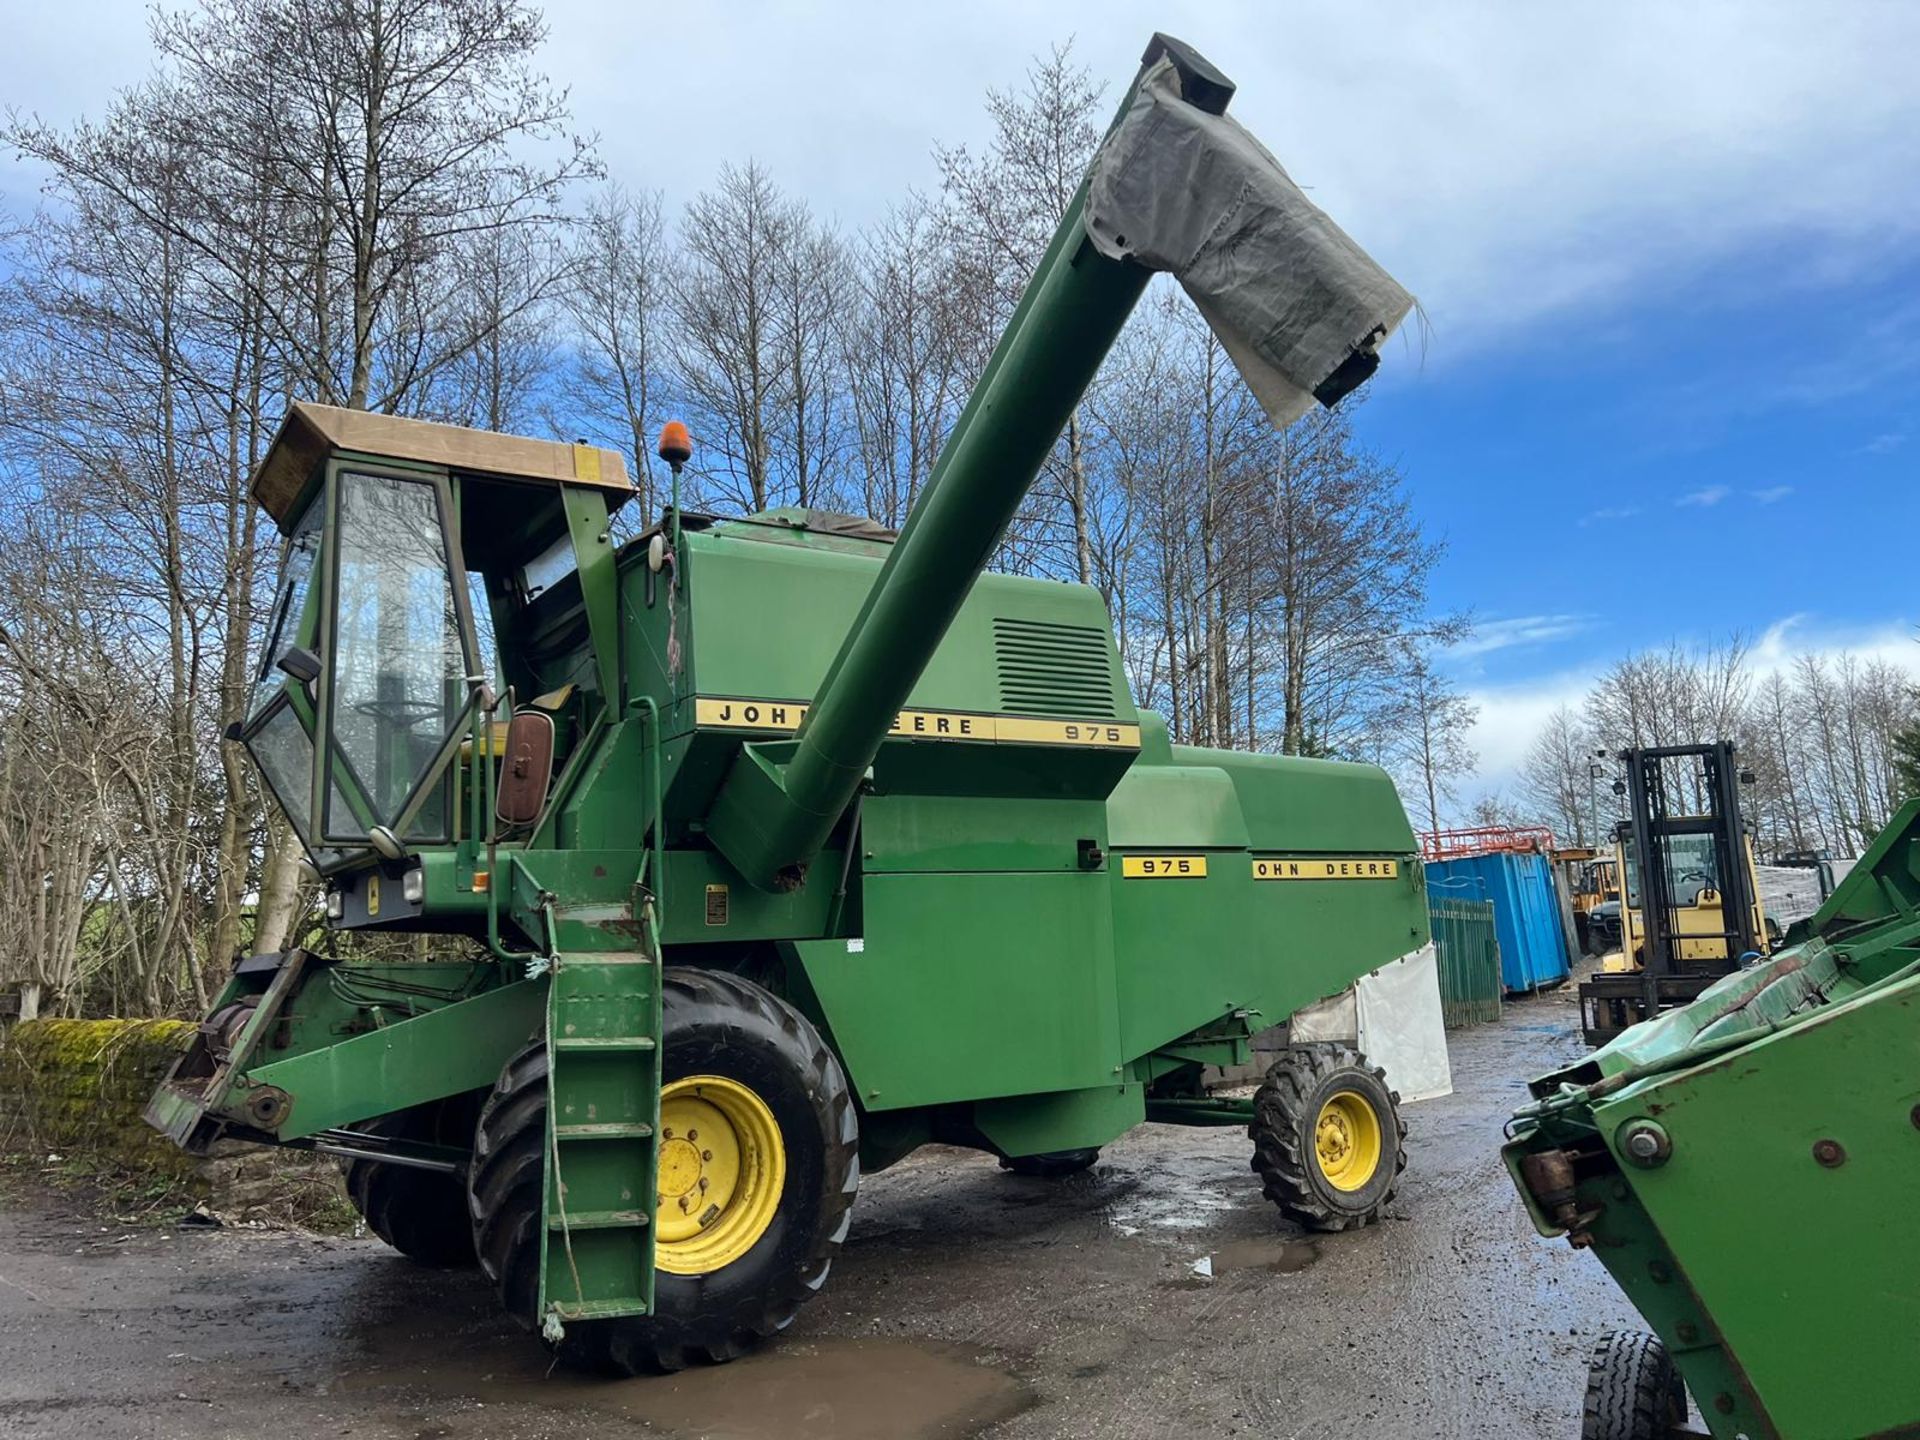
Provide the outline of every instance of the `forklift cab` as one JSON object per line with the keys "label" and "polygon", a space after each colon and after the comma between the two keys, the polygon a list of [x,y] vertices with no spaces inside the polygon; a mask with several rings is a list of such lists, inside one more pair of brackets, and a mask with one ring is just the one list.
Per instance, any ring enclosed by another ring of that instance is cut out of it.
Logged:
{"label": "forklift cab", "polygon": [[1760,904],[1752,841],[1741,816],[1739,790],[1745,779],[1730,741],[1710,745],[1638,748],[1621,752],[1631,817],[1617,827],[1615,852],[1622,881],[1619,950],[1603,959],[1601,971],[1580,987],[1584,1033],[1589,1045],[1603,1045],[1629,1026],[1693,999],[1716,980],[1770,952],[1768,930]]}

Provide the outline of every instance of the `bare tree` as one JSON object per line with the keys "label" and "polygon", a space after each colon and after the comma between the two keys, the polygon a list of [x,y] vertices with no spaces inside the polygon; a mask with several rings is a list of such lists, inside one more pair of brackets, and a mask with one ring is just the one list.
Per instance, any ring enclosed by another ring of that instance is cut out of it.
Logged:
{"label": "bare tree", "polygon": [[1250,546],[1260,573],[1256,583],[1269,598],[1282,667],[1282,749],[1287,753],[1336,753],[1366,735],[1381,708],[1392,704],[1394,678],[1408,638],[1448,643],[1467,633],[1463,616],[1430,616],[1426,588],[1444,547],[1426,537],[1412,517],[1401,474],[1394,467],[1353,443],[1350,410],[1299,421],[1275,438],[1269,460],[1271,480],[1260,505],[1246,515],[1240,543]]}
{"label": "bare tree", "polygon": [[1456,780],[1472,771],[1478,760],[1467,739],[1478,716],[1478,708],[1461,695],[1437,666],[1434,647],[1428,642],[1403,642],[1403,658],[1398,668],[1400,699],[1383,746],[1387,762],[1412,782],[1424,830],[1436,831],[1442,828],[1442,804],[1454,801]]}
{"label": "bare tree", "polygon": [[[1601,843],[1600,779],[1592,773],[1596,766],[1607,766],[1597,757],[1597,741],[1577,710],[1563,704],[1554,710],[1529,749],[1519,780],[1521,798],[1558,836],[1569,837],[1573,845],[1597,845]],[[1607,813],[1612,813],[1613,795],[1607,790]],[[1606,785],[1610,787],[1613,770],[1607,767]]]}
{"label": "bare tree", "polygon": [[[964,147],[937,148],[958,291],[972,300],[972,313],[963,333],[970,337],[968,374],[977,376],[1059,223],[1071,205],[1103,133],[1100,114],[1103,88],[1073,57],[1070,41],[1031,63],[1022,89],[989,90],[986,107],[994,133],[979,156]],[[1082,583],[1092,583],[1093,571],[1083,413],[1076,407],[1025,516],[1014,525],[1017,533],[1032,535],[1042,528],[1035,509],[1064,505],[1071,546],[1071,574]]]}
{"label": "bare tree", "polygon": [[456,355],[429,391],[425,407],[441,418],[492,431],[520,433],[536,428],[543,392],[556,366],[555,298],[567,283],[566,261],[556,237],[544,232],[503,225],[482,230],[456,246],[451,279],[457,298],[447,313],[457,338],[471,342],[456,346]]}
{"label": "bare tree", "polygon": [[259,612],[258,519],[244,491],[276,418],[293,395],[389,409],[422,408],[465,386],[465,413],[504,422],[515,381],[511,326],[526,312],[507,289],[476,286],[491,245],[505,256],[559,224],[565,186],[593,168],[587,147],[565,133],[564,102],[527,65],[541,22],[517,0],[212,0],[153,20],[162,71],[114,100],[100,121],[63,129],[11,116],[0,137],[50,168],[52,203],[16,240],[0,305],[0,416],[7,478],[29,516],[57,517],[66,537],[98,557],[107,652],[166,724],[115,802],[132,827],[114,831],[95,903],[115,906],[118,955],[152,982],[120,991],[131,1004],[171,1004],[175,986],[203,999],[205,965],[241,943],[244,895],[266,867],[257,940],[271,946],[290,920],[294,853],[264,821],[248,767],[214,738],[243,711]]}
{"label": "bare tree", "polygon": [[843,327],[849,408],[858,445],[857,467],[865,512],[895,528],[902,525],[930,475],[943,441],[967,394],[962,379],[952,261],[932,203],[912,192],[861,238],[855,260],[859,300]]}
{"label": "bare tree", "polygon": [[615,186],[590,202],[572,245],[565,304],[574,326],[573,365],[565,390],[567,414],[577,422],[576,432],[624,452],[639,493],[641,524],[649,524],[659,508],[655,485],[653,438],[669,404],[671,376],[668,353],[675,258],[670,248],[659,192],[630,193]]}
{"label": "bare tree", "polygon": [[719,488],[726,502],[746,511],[764,511],[773,503],[775,438],[789,376],[781,346],[782,286],[787,280],[784,254],[796,243],[805,215],[782,196],[764,169],[751,162],[744,167],[724,166],[716,186],[693,200],[681,227],[684,258],[676,283],[681,379],[695,414],[700,473]]}

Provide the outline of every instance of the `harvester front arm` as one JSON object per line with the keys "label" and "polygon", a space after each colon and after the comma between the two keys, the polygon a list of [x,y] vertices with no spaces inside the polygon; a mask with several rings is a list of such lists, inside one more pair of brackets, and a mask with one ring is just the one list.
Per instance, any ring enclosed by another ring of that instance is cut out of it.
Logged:
{"label": "harvester front arm", "polygon": [[1771,960],[1723,978],[1692,1004],[1636,1026],[1579,1064],[1534,1081],[1535,1102],[1517,1113],[1505,1158],[1538,1229],[1595,1253],[1659,1337],[1608,1343],[1596,1358],[1590,1404],[1606,1406],[1626,1367],[1682,1380],[1718,1440],[1920,1434],[1920,1375],[1911,1363],[1920,1321],[1920,1251],[1906,1213],[1920,1173],[1920,801],[1906,806],[1816,915],[1789,934],[1793,944]]}

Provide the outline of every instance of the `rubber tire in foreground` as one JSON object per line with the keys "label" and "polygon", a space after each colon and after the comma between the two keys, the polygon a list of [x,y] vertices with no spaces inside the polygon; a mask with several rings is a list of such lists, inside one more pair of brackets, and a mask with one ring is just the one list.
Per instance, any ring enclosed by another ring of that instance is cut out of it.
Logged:
{"label": "rubber tire in foreground", "polygon": [[1015,1157],[1001,1156],[999,1162],[1001,1168],[1015,1175],[1029,1178],[1056,1179],[1084,1172],[1096,1162],[1100,1153],[1097,1146]]}
{"label": "rubber tire in foreground", "polygon": [[[464,1268],[476,1262],[465,1184],[458,1176],[395,1164],[353,1159],[342,1164],[347,1197],[372,1232],[391,1247],[420,1264],[442,1268]],[[462,1095],[397,1112],[355,1125],[354,1130],[373,1136],[468,1148],[472,1145],[479,1095]]]}
{"label": "rubber tire in foreground", "polygon": [[[1292,1046],[1272,1065],[1254,1097],[1254,1118],[1248,1129],[1255,1146],[1251,1166],[1261,1179],[1264,1195],[1290,1216],[1317,1230],[1339,1232],[1377,1221],[1395,1194],[1407,1160],[1405,1145],[1407,1127],[1398,1110],[1398,1096],[1386,1086],[1383,1070],[1369,1066],[1363,1054],[1343,1044],[1315,1043]],[[1380,1125],[1381,1155],[1372,1178],[1357,1190],[1343,1191],[1331,1184],[1320,1167],[1315,1150],[1315,1127],[1322,1108],[1331,1097],[1349,1091],[1366,1100]]]}
{"label": "rubber tire in foreground", "polygon": [[[674,1371],[696,1361],[725,1362],[789,1326],[801,1305],[820,1291],[849,1228],[859,1177],[857,1115],[848,1085],[837,1059],[805,1016],[757,985],[723,972],[674,967],[663,972],[663,1082],[694,1075],[726,1076],[749,1086],[773,1112],[785,1150],[786,1176],[777,1211],[765,1232],[743,1257],[705,1276],[656,1271],[653,1315],[569,1323],[558,1354],[569,1365],[619,1374]],[[544,1040],[536,1040],[511,1059],[481,1113],[469,1189],[472,1224],[480,1259],[509,1315],[535,1329],[548,1060]]]}
{"label": "rubber tire in foreground", "polygon": [[1602,1338],[1591,1359],[1580,1434],[1583,1440],[1664,1440],[1675,1426],[1685,1423],[1688,1413],[1685,1388],[1660,1340],[1643,1332],[1615,1331]]}

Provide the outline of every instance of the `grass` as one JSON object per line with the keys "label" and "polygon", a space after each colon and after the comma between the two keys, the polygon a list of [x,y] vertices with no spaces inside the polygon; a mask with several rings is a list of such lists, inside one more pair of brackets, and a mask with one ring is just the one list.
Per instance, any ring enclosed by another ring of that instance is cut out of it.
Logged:
{"label": "grass", "polygon": [[[129,1171],[125,1166],[80,1154],[15,1152],[0,1154],[0,1200],[23,1204],[52,1194],[89,1216],[129,1226],[168,1227],[208,1202],[206,1185],[196,1180]],[[335,1165],[323,1157],[289,1153],[276,1162],[278,1184],[267,1201],[247,1208],[246,1222],[331,1235],[350,1235],[360,1230],[359,1216],[343,1193]]]}

